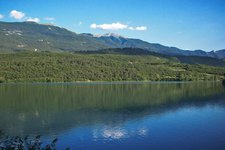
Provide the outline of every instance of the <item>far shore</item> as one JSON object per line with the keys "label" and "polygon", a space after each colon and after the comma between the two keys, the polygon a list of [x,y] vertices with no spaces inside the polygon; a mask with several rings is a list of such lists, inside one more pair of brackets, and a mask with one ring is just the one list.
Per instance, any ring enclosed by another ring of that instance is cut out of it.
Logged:
{"label": "far shore", "polygon": [[66,82],[30,82],[32,81],[24,82],[4,82],[0,83],[0,85],[7,84],[134,84],[151,83],[151,84],[158,83],[190,83],[197,82],[201,83],[206,82],[222,82],[224,85],[224,82],[225,80],[215,80],[217,81],[209,80],[206,81],[202,80],[194,81],[196,80],[192,81],[82,81]]}

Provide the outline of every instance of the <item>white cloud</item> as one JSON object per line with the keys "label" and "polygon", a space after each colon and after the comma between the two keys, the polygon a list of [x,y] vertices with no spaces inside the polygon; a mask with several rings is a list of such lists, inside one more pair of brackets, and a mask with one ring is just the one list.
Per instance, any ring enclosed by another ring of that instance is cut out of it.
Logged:
{"label": "white cloud", "polygon": [[143,31],[147,30],[147,27],[145,26],[140,26],[136,27],[130,27],[127,29],[132,30]]}
{"label": "white cloud", "polygon": [[45,17],[44,20],[53,21],[56,19],[52,17]]}
{"label": "white cloud", "polygon": [[[22,19],[26,21],[36,22],[36,23],[40,22],[40,19],[36,17],[37,18],[27,17],[26,17],[25,13],[21,12],[22,11],[12,10],[10,13],[10,17],[15,18],[13,19],[21,20]],[[47,19],[51,19],[53,18],[49,18]]]}
{"label": "white cloud", "polygon": [[97,24],[92,24],[91,23],[90,28],[96,29],[97,28]]}
{"label": "white cloud", "polygon": [[79,21],[79,25],[82,25],[84,23],[81,21]]}
{"label": "white cloud", "polygon": [[30,17],[25,20],[27,21],[36,22],[36,23],[40,22],[40,19],[38,18],[32,18]]}
{"label": "white cloud", "polygon": [[4,15],[0,14],[0,19],[3,19],[4,17]]}
{"label": "white cloud", "polygon": [[95,29],[110,30],[122,30],[126,29],[130,30],[143,31],[147,30],[147,27],[145,26],[139,26],[135,27],[129,26],[128,25],[117,22],[116,23],[108,24],[98,24],[100,25],[94,24],[96,23],[90,25],[90,28]]}
{"label": "white cloud", "polygon": [[145,26],[139,26],[135,28],[135,30],[142,31],[148,30],[147,29],[147,27]]}
{"label": "white cloud", "polygon": [[135,30],[135,28],[133,27],[128,27],[129,30]]}
{"label": "white cloud", "polygon": [[15,18],[13,19],[18,19],[19,20],[25,17],[25,13],[15,10],[12,10],[10,13],[10,17]]}
{"label": "white cloud", "polygon": [[128,26],[124,24],[122,24],[118,22],[117,23],[107,24],[102,24],[98,25],[96,24],[91,24],[90,27],[94,29],[110,30],[119,30],[126,29]]}

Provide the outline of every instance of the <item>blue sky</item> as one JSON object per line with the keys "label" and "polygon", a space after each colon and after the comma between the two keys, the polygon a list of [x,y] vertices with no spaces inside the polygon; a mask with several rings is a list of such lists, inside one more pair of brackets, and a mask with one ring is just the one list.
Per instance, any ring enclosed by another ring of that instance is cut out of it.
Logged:
{"label": "blue sky", "polygon": [[120,34],[126,37],[137,38],[154,43],[160,43],[164,45],[178,47],[184,49],[202,49],[208,51],[212,50],[225,49],[225,0],[0,0],[0,21],[7,21],[12,22],[30,20],[37,21],[40,23],[54,23],[55,25],[64,27],[78,33],[86,33],[101,34],[111,32]]}

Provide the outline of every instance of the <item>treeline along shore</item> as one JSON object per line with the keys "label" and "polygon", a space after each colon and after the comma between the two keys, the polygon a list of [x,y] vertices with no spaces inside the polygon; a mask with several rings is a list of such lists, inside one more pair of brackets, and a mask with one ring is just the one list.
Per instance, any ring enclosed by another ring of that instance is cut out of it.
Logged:
{"label": "treeline along shore", "polygon": [[96,52],[64,52],[60,53],[48,52],[31,52],[27,51],[15,53],[0,54],[0,83],[17,82],[66,82],[89,81],[219,81],[224,79],[225,71],[225,67],[220,62],[220,66],[211,66],[206,63],[208,62],[192,63],[184,62],[178,57],[167,56],[154,53],[143,52],[141,53],[137,50],[127,54],[127,49],[122,49],[122,51],[114,50],[108,50]]}

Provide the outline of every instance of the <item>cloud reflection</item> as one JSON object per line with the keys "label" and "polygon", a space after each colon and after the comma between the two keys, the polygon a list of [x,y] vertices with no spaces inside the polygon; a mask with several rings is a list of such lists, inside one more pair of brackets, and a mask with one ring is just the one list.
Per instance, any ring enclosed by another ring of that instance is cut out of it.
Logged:
{"label": "cloud reflection", "polygon": [[140,128],[138,131],[138,135],[142,136],[146,136],[148,133],[148,129],[146,128]]}
{"label": "cloud reflection", "polygon": [[134,136],[140,136],[142,137],[147,135],[148,133],[148,129],[144,127],[133,129],[135,128],[129,128],[125,129],[125,127],[105,127],[101,128],[95,128],[92,132],[92,136],[94,141],[105,139],[106,140],[120,140],[126,138],[128,138]]}
{"label": "cloud reflection", "polygon": [[122,129],[118,128],[120,129],[104,129],[102,133],[102,135],[104,138],[119,139],[124,138],[126,135],[126,131]]}
{"label": "cloud reflection", "polygon": [[125,130],[121,128],[117,127],[109,128],[111,127],[106,127],[102,129],[94,129],[92,133],[93,137],[93,141],[94,139],[95,141],[99,139],[105,139],[112,140],[110,139],[115,140],[116,140],[124,138],[128,135],[128,132]]}

